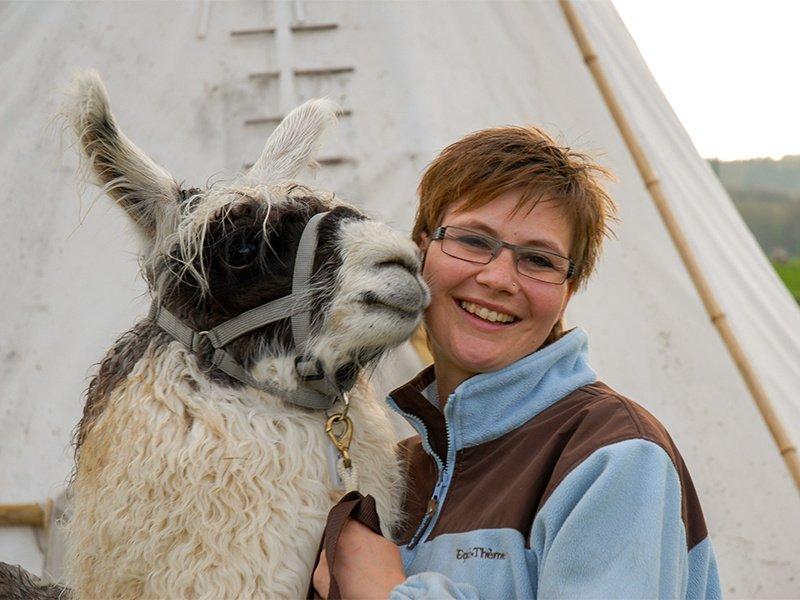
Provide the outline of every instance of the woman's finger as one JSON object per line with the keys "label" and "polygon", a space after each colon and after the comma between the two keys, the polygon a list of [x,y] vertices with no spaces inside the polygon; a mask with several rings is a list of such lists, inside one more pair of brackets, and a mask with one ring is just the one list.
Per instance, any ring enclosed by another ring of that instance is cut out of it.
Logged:
{"label": "woman's finger", "polygon": [[316,591],[323,599],[327,599],[330,585],[329,570],[327,562],[325,550],[323,549],[320,555],[319,562],[313,574],[312,579],[313,584]]}

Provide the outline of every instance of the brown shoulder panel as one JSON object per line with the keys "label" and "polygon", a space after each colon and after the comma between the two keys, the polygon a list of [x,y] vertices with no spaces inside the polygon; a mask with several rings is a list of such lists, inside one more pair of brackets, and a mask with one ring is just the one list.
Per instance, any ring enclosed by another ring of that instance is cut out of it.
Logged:
{"label": "brown shoulder panel", "polygon": [[[564,477],[598,448],[628,439],[644,439],[660,445],[671,458],[679,475],[683,493],[682,514],[687,533],[687,542],[689,549],[707,536],[706,528],[694,488],[683,461],[669,436],[659,422],[641,407],[598,382],[578,389],[517,429],[495,440],[460,451],[442,512],[430,536],[481,529],[516,528],[526,538],[536,514]],[[420,521],[437,478],[436,465],[413,438],[406,451],[410,491],[406,501],[408,520],[404,541],[408,539]]]}
{"label": "brown shoulder panel", "polygon": [[425,399],[423,391],[435,380],[434,366],[430,365],[419,374],[410,382],[390,393],[395,402],[400,410],[417,418],[424,423],[428,433],[428,440],[431,447],[444,463],[447,458],[447,437],[445,420],[443,415],[439,409]]}
{"label": "brown shoulder panel", "polygon": [[403,505],[404,520],[397,534],[398,541],[403,544],[408,543],[422,519],[426,510],[428,501],[433,493],[438,477],[438,471],[435,462],[425,451],[421,443],[420,436],[416,435],[399,443],[399,453],[405,469],[405,493]]}
{"label": "brown shoulder panel", "polygon": [[672,439],[662,424],[644,408],[631,400],[618,394],[604,384],[599,382],[582,388],[597,399],[592,410],[585,411],[583,418],[571,441],[567,446],[551,476],[539,505],[540,509],[564,477],[599,448],[628,439],[642,439],[657,444],[666,452],[676,469],[682,490],[682,518],[686,531],[688,549],[692,548],[707,536],[707,530],[697,494],[687,468]]}

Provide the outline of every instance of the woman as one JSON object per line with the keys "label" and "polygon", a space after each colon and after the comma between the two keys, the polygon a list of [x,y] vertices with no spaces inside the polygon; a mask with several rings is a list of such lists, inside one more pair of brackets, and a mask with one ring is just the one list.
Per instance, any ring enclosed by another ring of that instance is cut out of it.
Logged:
{"label": "woman", "polygon": [[[340,541],[336,572],[344,598],[578,598],[720,597],[716,564],[697,497],[681,457],[664,428],[648,412],[600,382],[587,362],[587,335],[579,328],[564,332],[561,319],[571,297],[592,273],[615,206],[595,179],[605,171],[583,156],[561,147],[538,128],[505,127],[473,133],[445,149],[428,168],[419,186],[420,204],[412,236],[425,254],[424,272],[433,296],[425,320],[435,364],[390,396],[389,403],[409,420],[420,435],[401,443],[408,471],[407,526],[396,546],[357,523],[348,524]],[[327,565],[323,557],[314,577],[318,591],[328,591]]]}

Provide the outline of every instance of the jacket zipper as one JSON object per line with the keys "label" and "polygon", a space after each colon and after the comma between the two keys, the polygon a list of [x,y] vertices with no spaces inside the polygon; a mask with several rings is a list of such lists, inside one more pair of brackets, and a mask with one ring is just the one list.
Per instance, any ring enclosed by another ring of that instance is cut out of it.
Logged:
{"label": "jacket zipper", "polygon": [[[447,446],[447,454],[443,462],[432,448],[426,443],[422,445],[434,459],[439,469],[439,476],[431,498],[429,500],[423,517],[417,529],[407,545],[407,549],[411,550],[417,545],[433,519],[436,516],[446,479],[447,471],[447,462],[450,454],[452,443],[450,426],[445,414],[445,426]],[[427,428],[421,419],[400,409],[390,396],[392,408],[408,420],[418,423],[421,430],[425,431],[425,438],[427,441]],[[453,398],[451,394],[445,406],[445,413],[447,412],[447,407]]]}
{"label": "jacket zipper", "polygon": [[432,522],[437,515],[443,495],[449,485],[447,478],[447,467],[450,456],[452,443],[450,425],[446,416],[447,406],[453,400],[452,394],[445,406],[445,426],[447,446],[447,454],[443,463],[439,471],[439,477],[431,498],[428,502],[423,518],[414,535],[408,543],[407,547],[410,551],[419,543],[424,535],[432,525]]}
{"label": "jacket zipper", "polygon": [[429,500],[423,517],[414,535],[408,543],[407,547],[410,551],[417,545],[432,519],[438,509],[439,495],[437,491],[440,485],[440,482],[444,480],[443,476],[446,471],[446,466],[441,472],[440,480],[434,489],[433,495]]}

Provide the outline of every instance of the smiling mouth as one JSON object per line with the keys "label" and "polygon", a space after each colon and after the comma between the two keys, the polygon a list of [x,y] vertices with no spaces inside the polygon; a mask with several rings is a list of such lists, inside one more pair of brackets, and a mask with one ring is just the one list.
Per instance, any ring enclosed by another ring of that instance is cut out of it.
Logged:
{"label": "smiling mouth", "polygon": [[456,301],[461,309],[470,314],[490,323],[506,325],[512,324],[520,320],[512,315],[487,309],[477,304],[461,300]]}

